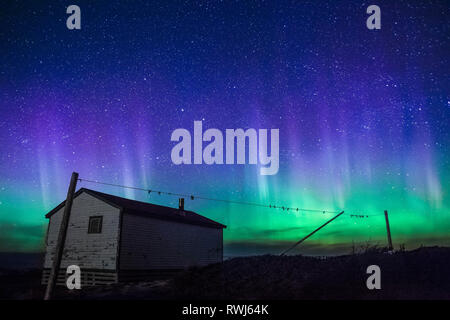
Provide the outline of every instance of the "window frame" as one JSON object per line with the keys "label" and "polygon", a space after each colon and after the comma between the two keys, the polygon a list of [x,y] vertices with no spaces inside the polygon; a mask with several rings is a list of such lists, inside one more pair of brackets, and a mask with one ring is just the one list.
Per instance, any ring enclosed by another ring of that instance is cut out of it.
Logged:
{"label": "window frame", "polygon": [[[91,216],[89,217],[88,226],[88,234],[100,234],[102,233],[103,217],[104,216]],[[99,225],[98,232],[93,232],[91,229],[91,224],[94,219],[99,219]]]}

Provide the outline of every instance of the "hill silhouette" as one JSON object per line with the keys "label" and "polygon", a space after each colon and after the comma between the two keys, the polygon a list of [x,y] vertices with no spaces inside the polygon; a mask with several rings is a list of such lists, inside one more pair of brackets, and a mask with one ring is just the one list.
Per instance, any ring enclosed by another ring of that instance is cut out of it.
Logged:
{"label": "hill silhouette", "polygon": [[[450,247],[424,247],[411,251],[399,251],[390,253],[381,248],[369,248],[362,253],[331,257],[289,256],[280,256],[268,255],[234,258],[221,263],[208,266],[191,268],[170,279],[162,279],[137,283],[122,284],[98,287],[86,287],[81,290],[70,291],[59,286],[56,299],[159,299],[210,300],[233,299],[243,300],[264,299],[268,300],[295,299],[319,300],[326,299],[441,299],[450,300]],[[3,270],[0,276],[0,299],[42,299],[44,288],[40,283],[40,269],[25,271]],[[366,272],[367,266],[376,264],[381,268],[381,290],[368,290],[365,282],[369,276]]]}

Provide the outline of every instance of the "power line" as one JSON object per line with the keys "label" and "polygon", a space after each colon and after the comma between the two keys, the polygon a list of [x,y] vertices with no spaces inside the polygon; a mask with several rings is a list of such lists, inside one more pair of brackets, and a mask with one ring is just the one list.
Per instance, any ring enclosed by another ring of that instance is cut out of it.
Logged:
{"label": "power line", "polygon": [[380,216],[384,214],[373,214],[369,215],[365,214],[345,214],[349,217],[352,218],[358,218],[358,219],[374,217],[375,216]]}
{"label": "power line", "polygon": [[[81,178],[77,179],[81,182],[85,182],[103,185],[116,187],[147,192],[148,195],[152,194],[164,195],[188,198],[192,200],[198,199],[202,200],[219,202],[233,204],[250,206],[273,209],[277,209],[282,210],[287,212],[291,211],[296,212],[304,212],[327,213],[336,214],[342,211],[333,211],[327,210],[311,209],[296,207],[290,207],[281,205],[257,203],[224,199],[207,197],[199,195],[165,191],[131,186],[122,185],[118,184],[103,182],[96,180],[92,180]],[[353,218],[367,218],[375,216],[378,216],[378,214],[349,214],[347,213],[343,215]]]}
{"label": "power line", "polygon": [[309,209],[297,207],[291,207],[279,205],[255,203],[251,202],[239,201],[223,199],[207,197],[199,195],[173,192],[152,189],[148,189],[139,187],[129,186],[98,181],[94,180],[84,179],[79,178],[78,180],[81,182],[85,182],[98,184],[117,187],[135,190],[144,191],[150,194],[154,193],[160,195],[165,194],[163,195],[182,197],[189,198],[192,200],[198,199],[203,200],[220,202],[243,205],[260,207],[274,209],[279,209],[287,211],[304,211],[309,212],[332,213],[338,213],[341,211],[336,211],[313,209]]}

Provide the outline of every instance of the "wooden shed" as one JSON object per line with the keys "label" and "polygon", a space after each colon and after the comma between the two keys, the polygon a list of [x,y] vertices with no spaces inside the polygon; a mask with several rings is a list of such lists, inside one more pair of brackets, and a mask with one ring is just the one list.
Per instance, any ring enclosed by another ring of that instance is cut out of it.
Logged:
{"label": "wooden shed", "polygon": [[[69,265],[78,265],[81,270],[82,285],[108,284],[143,279],[163,275],[184,269],[191,266],[202,266],[223,261],[223,230],[226,226],[191,211],[184,210],[184,205],[182,200],[178,209],[128,199],[83,188],[75,192],[58,279],[59,284],[65,283],[66,269]],[[46,242],[46,251],[42,283],[47,283],[51,268],[65,203],[65,200],[46,215],[49,220]]]}

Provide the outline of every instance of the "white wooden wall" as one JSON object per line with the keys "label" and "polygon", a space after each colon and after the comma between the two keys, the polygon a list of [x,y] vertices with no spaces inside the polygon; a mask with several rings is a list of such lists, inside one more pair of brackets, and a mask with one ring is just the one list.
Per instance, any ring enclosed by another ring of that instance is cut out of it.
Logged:
{"label": "white wooden wall", "polygon": [[[119,232],[120,210],[84,192],[74,199],[67,234],[63,256],[61,264],[61,268],[67,268],[67,266],[74,264],[82,268],[115,270]],[[64,209],[64,207],[50,217],[48,233],[46,254],[45,259],[44,268],[51,268],[54,253],[60,225]],[[103,216],[102,232],[99,234],[88,234],[88,225],[90,216]]]}
{"label": "white wooden wall", "polygon": [[166,269],[178,269],[196,265],[205,265],[222,261],[222,229],[217,229],[156,219],[127,214],[123,214],[122,231],[120,269],[125,270]]}

